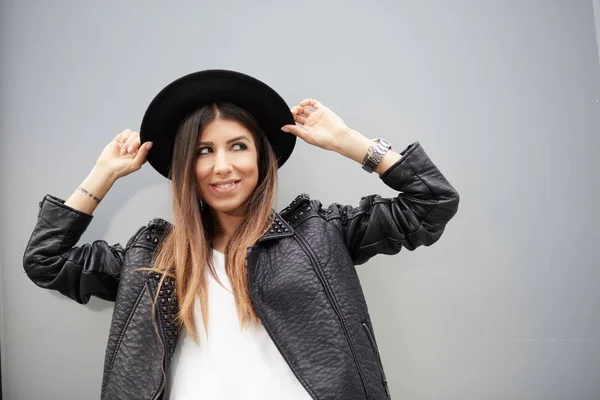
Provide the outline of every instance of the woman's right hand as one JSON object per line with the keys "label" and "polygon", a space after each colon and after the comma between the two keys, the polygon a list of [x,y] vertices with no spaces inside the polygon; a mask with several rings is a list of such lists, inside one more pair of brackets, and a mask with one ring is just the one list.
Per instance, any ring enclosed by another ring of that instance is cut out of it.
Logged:
{"label": "woman's right hand", "polygon": [[153,142],[146,142],[142,147],[140,142],[139,133],[126,129],[118,135],[106,146],[96,162],[96,167],[102,169],[116,180],[140,169],[145,162],[149,150]]}

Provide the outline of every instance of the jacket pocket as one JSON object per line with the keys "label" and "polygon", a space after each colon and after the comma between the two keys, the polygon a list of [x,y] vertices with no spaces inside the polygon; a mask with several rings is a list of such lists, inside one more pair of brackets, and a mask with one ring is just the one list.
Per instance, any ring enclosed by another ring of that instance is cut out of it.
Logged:
{"label": "jacket pocket", "polygon": [[391,398],[385,374],[379,352],[378,347],[375,340],[374,335],[369,326],[366,322],[361,322],[369,341],[377,362],[381,375],[382,382],[386,393],[387,398],[389,399]]}

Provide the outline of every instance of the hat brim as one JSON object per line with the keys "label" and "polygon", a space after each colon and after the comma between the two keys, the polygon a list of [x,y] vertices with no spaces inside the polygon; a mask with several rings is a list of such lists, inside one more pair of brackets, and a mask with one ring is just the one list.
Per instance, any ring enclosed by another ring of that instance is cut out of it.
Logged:
{"label": "hat brim", "polygon": [[246,74],[228,70],[204,70],[181,77],[168,85],[157,94],[146,110],[140,128],[140,143],[150,141],[154,143],[147,157],[147,162],[163,176],[169,178],[176,133],[181,121],[190,113],[206,105],[222,101],[230,102],[248,111],[257,119],[276,155],[279,169],[287,160],[295,147],[296,135],[281,131],[281,127],[288,124],[295,124],[294,118],[288,106],[281,96],[266,84]]}

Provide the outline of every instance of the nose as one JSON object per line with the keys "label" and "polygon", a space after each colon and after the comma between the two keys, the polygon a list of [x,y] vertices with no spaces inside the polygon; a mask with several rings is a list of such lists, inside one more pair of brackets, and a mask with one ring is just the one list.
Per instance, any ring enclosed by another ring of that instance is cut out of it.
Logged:
{"label": "nose", "polygon": [[213,167],[216,174],[222,175],[226,175],[231,172],[233,168],[231,163],[228,157],[227,151],[217,151],[214,158],[215,162]]}

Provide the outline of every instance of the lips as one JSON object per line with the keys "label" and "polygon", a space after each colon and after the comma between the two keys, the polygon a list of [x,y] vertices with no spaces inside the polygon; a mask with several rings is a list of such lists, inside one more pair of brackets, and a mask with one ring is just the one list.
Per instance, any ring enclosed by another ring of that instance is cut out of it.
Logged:
{"label": "lips", "polygon": [[238,180],[229,180],[225,181],[220,181],[216,183],[212,184],[213,185],[217,186],[220,185],[224,185],[232,183],[236,183],[240,181]]}
{"label": "lips", "polygon": [[230,187],[222,188],[218,187],[217,185],[211,184],[211,186],[216,193],[227,193],[231,192],[236,189],[239,184],[240,181],[235,181]]}

